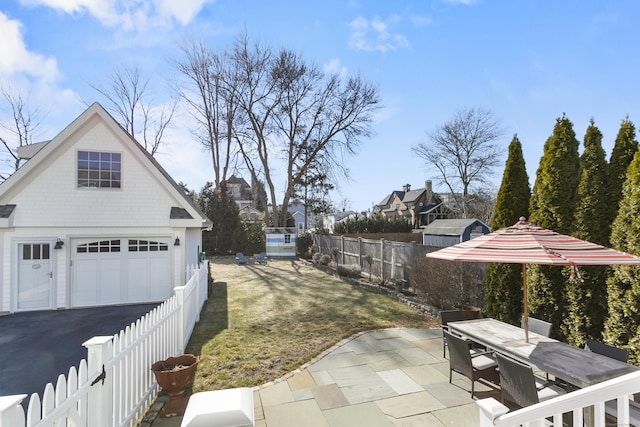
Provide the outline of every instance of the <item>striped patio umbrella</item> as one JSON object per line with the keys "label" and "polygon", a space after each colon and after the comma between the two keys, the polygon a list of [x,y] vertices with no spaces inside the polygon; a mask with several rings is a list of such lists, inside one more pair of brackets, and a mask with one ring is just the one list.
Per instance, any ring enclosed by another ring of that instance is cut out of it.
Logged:
{"label": "striped patio umbrella", "polygon": [[571,276],[575,274],[580,278],[577,267],[581,265],[640,265],[640,257],[619,251],[586,241],[562,234],[531,224],[521,217],[519,221],[512,226],[499,229],[491,233],[448,247],[427,254],[427,257],[452,261],[522,264],[523,271],[524,315],[525,335],[528,342],[528,318],[526,268],[526,264],[536,264],[566,266],[571,266]]}

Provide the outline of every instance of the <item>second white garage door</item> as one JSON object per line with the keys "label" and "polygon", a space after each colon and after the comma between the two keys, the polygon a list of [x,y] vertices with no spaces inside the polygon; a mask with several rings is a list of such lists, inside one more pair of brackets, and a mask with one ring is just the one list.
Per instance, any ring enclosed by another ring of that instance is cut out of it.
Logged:
{"label": "second white garage door", "polygon": [[75,239],[72,244],[73,258],[72,264],[74,273],[71,296],[71,307],[80,307],[128,303],[142,303],[163,301],[171,295],[171,271],[169,238],[116,238],[108,240],[100,239]]}

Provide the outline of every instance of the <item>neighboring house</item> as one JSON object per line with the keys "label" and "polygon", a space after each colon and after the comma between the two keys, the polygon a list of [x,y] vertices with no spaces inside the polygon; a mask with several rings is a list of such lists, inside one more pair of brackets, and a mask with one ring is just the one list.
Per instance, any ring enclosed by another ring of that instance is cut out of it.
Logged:
{"label": "neighboring house", "polygon": [[37,147],[26,146],[19,154],[28,161],[0,186],[0,312],[54,309],[162,301],[171,296],[173,287],[184,284],[186,265],[198,263],[202,244],[202,230],[211,228],[212,224],[160,165],[99,104],[94,103],[52,140]]}
{"label": "neighboring house", "polygon": [[254,208],[254,204],[251,186],[246,181],[244,178],[233,175],[225,181],[227,189],[235,201],[240,211],[244,211],[247,208]]}
{"label": "neighboring house", "polygon": [[321,221],[323,229],[328,231],[331,235],[334,231],[335,225],[350,218],[355,218],[358,216],[357,212],[349,210],[340,212],[318,215]]}
{"label": "neighboring house", "polygon": [[309,212],[307,213],[307,217],[305,222],[305,204],[301,201],[296,199],[289,203],[288,210],[291,214],[294,220],[296,229],[299,234],[306,231],[312,227],[314,222],[314,217],[313,213]]}
{"label": "neighboring house", "polygon": [[402,191],[394,191],[383,199],[381,202],[374,206],[373,212],[388,218],[396,218],[401,217],[406,219],[412,224],[414,228],[420,228],[426,226],[437,219],[449,219],[455,216],[455,212],[445,204],[439,194],[433,192],[431,181],[426,181],[424,188],[413,190],[409,184],[404,185]]}
{"label": "neighboring house", "polygon": [[239,211],[239,216],[243,222],[264,222],[265,213],[257,209],[252,206],[243,206]]}
{"label": "neighboring house", "polygon": [[478,219],[439,219],[434,221],[423,229],[423,243],[426,246],[439,247],[446,247],[472,239],[490,232],[490,228]]}

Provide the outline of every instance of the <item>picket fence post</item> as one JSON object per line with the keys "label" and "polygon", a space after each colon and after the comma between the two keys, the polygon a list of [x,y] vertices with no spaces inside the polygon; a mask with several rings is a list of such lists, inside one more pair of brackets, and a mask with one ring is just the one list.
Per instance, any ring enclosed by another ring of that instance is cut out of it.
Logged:
{"label": "picket fence post", "polygon": [[24,412],[20,406],[21,402],[27,397],[27,394],[21,394],[17,395],[0,396],[0,427],[10,427],[24,425]]}
{"label": "picket fence post", "polygon": [[91,387],[88,397],[87,425],[94,427],[109,427],[113,425],[113,379],[112,377],[113,369],[109,368],[109,372],[106,372],[106,368],[112,357],[113,351],[113,336],[96,336],[83,343],[83,346],[87,348],[88,354],[87,360],[88,378],[98,377]]}
{"label": "picket fence post", "polygon": [[185,331],[185,286],[179,286],[174,289],[177,300],[178,306],[177,323],[177,331],[179,350],[180,353],[184,352],[185,346],[185,341],[184,337]]}
{"label": "picket fence post", "polygon": [[[199,307],[200,303],[200,301],[202,301],[201,278],[200,274],[200,270],[195,268],[195,265],[192,271],[192,277],[193,277],[195,281],[196,291],[196,302],[196,307]],[[196,310],[196,313],[195,322],[199,322],[200,320],[200,310]]]}

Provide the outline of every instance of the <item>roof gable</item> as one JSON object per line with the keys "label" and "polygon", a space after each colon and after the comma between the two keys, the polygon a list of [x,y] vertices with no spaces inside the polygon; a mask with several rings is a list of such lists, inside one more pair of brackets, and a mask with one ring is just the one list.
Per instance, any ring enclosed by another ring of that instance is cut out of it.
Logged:
{"label": "roof gable", "polygon": [[[159,198],[157,209],[163,210],[164,219],[168,220],[174,207],[186,211],[191,218],[190,226],[208,227],[211,223],[154,158],[113,119],[100,104],[94,103],[41,149],[17,171],[0,185],[0,204],[17,204],[17,209],[23,216],[28,209],[32,221],[37,209],[98,210],[92,214],[108,220],[109,209],[131,209],[131,213],[140,213],[140,208],[132,209],[133,205],[149,202],[153,208],[152,198]],[[120,190],[77,189],[77,154],[78,150],[117,152],[122,153],[123,185]],[[91,220],[87,212],[71,212],[68,221],[84,214],[90,226]],[[122,211],[110,213],[122,217]]]}
{"label": "roof gable", "polygon": [[401,200],[405,203],[412,202],[414,202],[420,199],[425,192],[425,191],[424,187],[423,189],[411,190],[407,192],[404,193]]}

